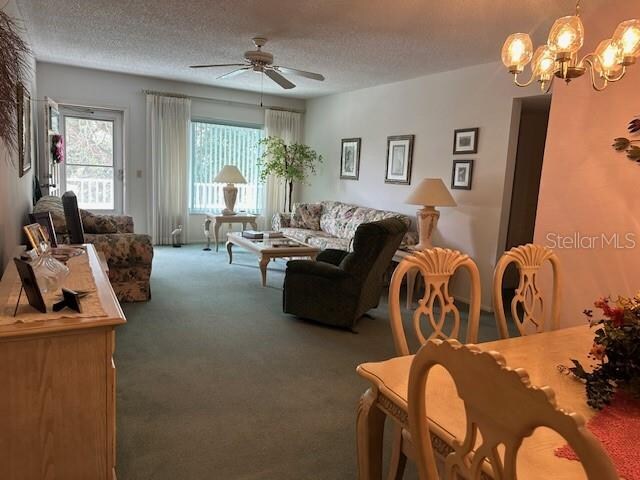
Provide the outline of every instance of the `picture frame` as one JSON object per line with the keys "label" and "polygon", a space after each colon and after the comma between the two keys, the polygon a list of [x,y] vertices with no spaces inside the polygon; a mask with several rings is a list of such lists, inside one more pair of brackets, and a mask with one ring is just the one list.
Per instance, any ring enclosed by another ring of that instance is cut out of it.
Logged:
{"label": "picture frame", "polygon": [[454,132],[454,137],[453,154],[474,154],[478,152],[479,128],[468,128],[464,129],[456,129]]}
{"label": "picture frame", "polygon": [[60,116],[58,104],[48,97],[45,97],[46,105],[46,110],[45,114],[46,122],[46,130],[48,135],[60,134]]}
{"label": "picture frame", "polygon": [[389,136],[387,139],[387,157],[386,166],[385,183],[409,185],[411,182],[412,160],[415,135],[400,135],[396,136]]}
{"label": "picture frame", "polygon": [[[42,293],[38,285],[37,278],[33,269],[30,263],[19,258],[14,258],[14,262],[20,278],[23,289],[27,297],[29,305],[42,313],[46,313],[47,310]],[[21,292],[14,313],[15,318],[20,303]]]}
{"label": "picture frame", "polygon": [[56,248],[58,247],[55,229],[50,212],[38,212],[29,214],[30,219],[32,223],[37,223],[41,225],[43,229],[45,236],[52,248]]}
{"label": "picture frame", "polygon": [[472,186],[472,181],[474,160],[454,160],[453,163],[451,185],[451,189],[456,189],[471,190]]}
{"label": "picture frame", "polygon": [[359,180],[360,151],[361,145],[361,138],[348,138],[346,139],[342,139],[341,144],[341,152],[340,175],[340,179]]}
{"label": "picture frame", "polygon": [[33,162],[32,134],[31,117],[31,100],[30,93],[23,84],[18,84],[17,91],[17,105],[18,139],[18,160],[19,165],[18,170],[19,177],[23,176],[32,168]]}
{"label": "picture frame", "polygon": [[29,242],[36,253],[40,255],[50,248],[50,244],[47,239],[47,235],[42,227],[39,223],[32,223],[34,224],[25,225],[23,228]]}

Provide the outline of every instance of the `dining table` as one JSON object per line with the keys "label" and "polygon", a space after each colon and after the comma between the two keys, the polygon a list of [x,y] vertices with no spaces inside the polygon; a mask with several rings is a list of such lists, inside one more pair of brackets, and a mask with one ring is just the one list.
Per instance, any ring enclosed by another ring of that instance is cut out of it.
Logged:
{"label": "dining table", "polygon": [[[579,380],[559,366],[572,366],[571,359],[576,359],[586,367],[592,363],[588,357],[594,338],[594,331],[584,325],[524,336],[476,344],[481,350],[498,352],[505,358],[508,368],[525,368],[533,385],[550,387],[554,391],[557,404],[564,410],[577,413],[588,422],[597,412],[587,405],[585,385]],[[408,432],[407,395],[410,368],[414,355],[406,355],[379,362],[365,363],[358,366],[357,373],[370,382],[371,386],[360,399],[357,422],[358,472],[360,480],[379,480],[382,475],[383,437],[385,417],[389,416]],[[436,366],[430,372],[426,387],[427,415],[432,443],[437,457],[443,459],[452,452],[455,438],[461,441],[465,437],[466,423],[464,404],[457,394],[453,379],[442,367]],[[539,428],[523,442],[517,458],[518,480],[547,478],[557,480],[587,478],[580,462],[556,456],[554,450],[565,445],[566,441],[558,433],[546,428]],[[483,478],[491,478],[491,468],[483,470]],[[478,377],[478,383],[487,380]]]}

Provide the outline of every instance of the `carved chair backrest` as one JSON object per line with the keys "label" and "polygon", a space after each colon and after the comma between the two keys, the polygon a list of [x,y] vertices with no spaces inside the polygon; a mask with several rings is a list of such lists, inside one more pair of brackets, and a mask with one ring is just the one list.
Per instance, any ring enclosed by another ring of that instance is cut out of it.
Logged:
{"label": "carved chair backrest", "polygon": [[[404,258],[396,268],[393,274],[389,290],[389,304],[391,324],[396,352],[400,356],[410,354],[407,338],[402,319],[400,304],[400,291],[403,278],[409,270],[417,268],[422,276],[425,286],[424,297],[418,301],[419,307],[413,312],[412,323],[414,332],[421,345],[434,338],[459,338],[461,319],[460,313],[449,291],[449,284],[452,276],[460,268],[466,269],[470,274],[471,290],[466,342],[477,343],[480,311],[480,281],[478,268],[475,263],[469,256],[458,251],[440,248],[434,248],[416,252]],[[426,337],[422,330],[423,316],[432,330]],[[446,328],[450,323],[451,329]]]}
{"label": "carved chair backrest", "polygon": [[553,288],[550,317],[552,330],[558,328],[559,316],[560,288],[561,274],[559,260],[555,253],[548,247],[532,244],[515,247],[504,253],[497,263],[494,274],[493,295],[493,302],[499,331],[502,338],[509,338],[509,333],[504,309],[503,292],[502,286],[505,270],[512,263],[516,264],[519,274],[519,283],[511,303],[511,316],[520,334],[524,335],[545,331],[546,303],[539,288],[538,277],[540,270],[547,261],[551,264],[553,272]]}
{"label": "carved chair backrest", "polygon": [[[450,374],[465,408],[467,423],[465,438],[456,440],[453,452],[445,458],[444,480],[463,478],[470,480],[480,479],[483,468],[487,468],[485,460],[489,462],[491,476],[496,480],[515,480],[518,451],[524,439],[532,435],[536,428],[545,427],[554,430],[564,438],[578,456],[589,480],[609,480],[618,479],[614,466],[599,442],[586,427],[582,416],[558,408],[552,388],[532,386],[526,370],[508,368],[504,359],[498,352],[484,352],[474,345],[463,345],[455,340],[434,340],[422,347],[413,360],[410,371],[408,393],[408,421],[421,479],[439,480],[439,476],[435,461],[427,417],[429,413],[429,398],[426,389],[428,375],[433,366],[440,365]],[[491,381],[478,381],[481,377]],[[552,472],[545,472],[551,478]]]}

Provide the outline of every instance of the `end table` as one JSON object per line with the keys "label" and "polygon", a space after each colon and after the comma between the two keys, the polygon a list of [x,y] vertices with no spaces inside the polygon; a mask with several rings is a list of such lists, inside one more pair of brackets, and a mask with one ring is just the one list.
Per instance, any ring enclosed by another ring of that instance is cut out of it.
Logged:
{"label": "end table", "polygon": [[[209,233],[211,227],[211,223],[214,223],[214,240],[216,253],[219,249],[219,230],[221,225],[225,223],[231,224],[236,223],[242,224],[244,230],[246,229],[246,225],[249,224],[256,230],[258,229],[257,222],[258,215],[242,214],[233,215],[215,214],[206,214]],[[209,248],[210,236],[208,236],[207,248]]]}

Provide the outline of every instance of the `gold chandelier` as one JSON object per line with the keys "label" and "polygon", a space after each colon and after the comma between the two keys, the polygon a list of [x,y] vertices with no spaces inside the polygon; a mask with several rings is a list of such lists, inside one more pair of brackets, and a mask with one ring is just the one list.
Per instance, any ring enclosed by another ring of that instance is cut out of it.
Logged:
{"label": "gold chandelier", "polygon": [[[531,37],[525,33],[514,33],[507,38],[502,49],[502,61],[514,78],[514,82],[517,86],[524,87],[531,85],[534,81],[538,81],[542,91],[548,92],[555,78],[563,79],[568,83],[573,79],[582,76],[589,70],[593,88],[597,91],[602,91],[611,83],[619,81],[624,77],[628,67],[634,64],[640,53],[640,20],[634,19],[620,23],[614,33],[613,37],[600,42],[595,52],[587,54],[579,61],[578,53],[584,43],[584,29],[580,16],[580,0],[578,0],[576,6],[576,14],[557,19],[550,31],[547,44],[538,47],[534,54]],[[532,76],[529,81],[522,83],[518,80],[518,76],[531,61]]]}

